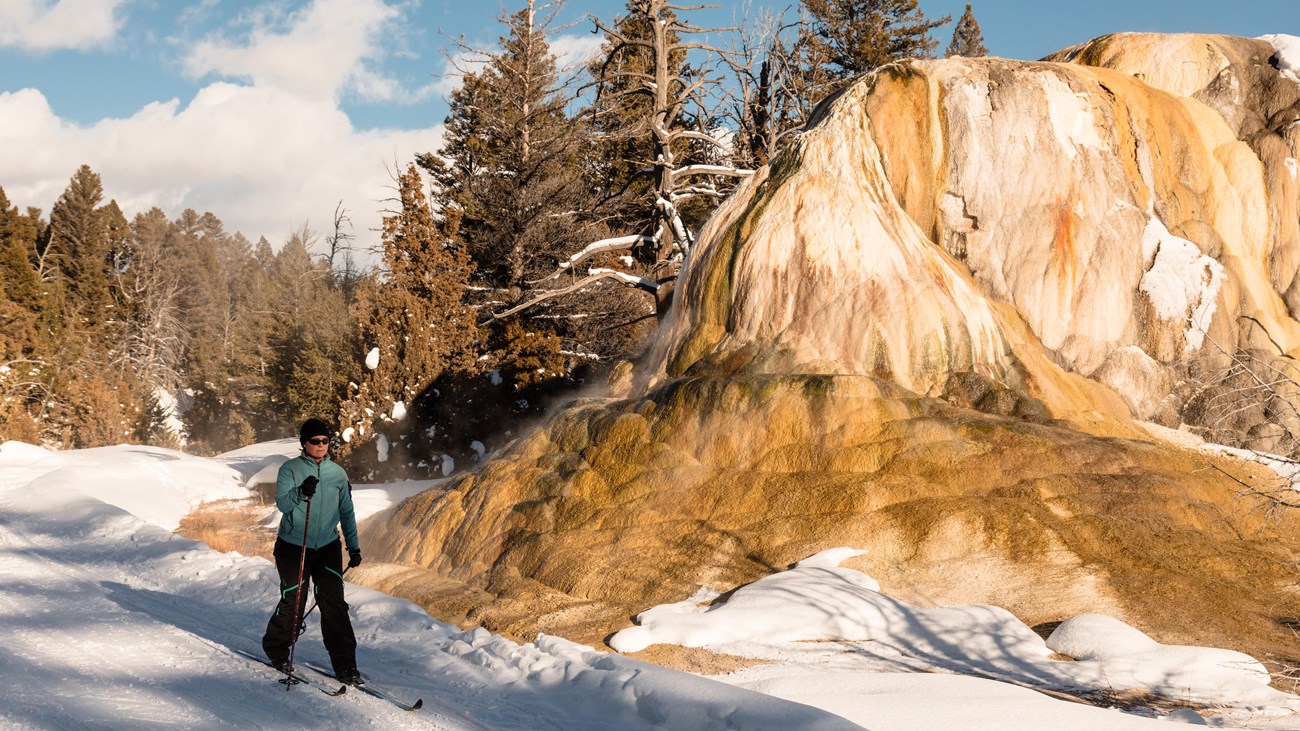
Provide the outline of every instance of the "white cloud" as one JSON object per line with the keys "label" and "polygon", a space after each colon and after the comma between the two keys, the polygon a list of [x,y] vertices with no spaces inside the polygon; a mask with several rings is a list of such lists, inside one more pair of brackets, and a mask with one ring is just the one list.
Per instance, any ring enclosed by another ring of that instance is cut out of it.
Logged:
{"label": "white cloud", "polygon": [[468,73],[473,74],[481,70],[487,63],[487,59],[482,53],[466,50],[461,50],[444,59],[441,71],[437,76],[438,80],[429,86],[430,91],[435,94],[446,97],[462,85],[463,76]]}
{"label": "white cloud", "polygon": [[390,100],[398,97],[401,85],[380,75],[374,68],[384,55],[383,37],[390,24],[400,17],[400,10],[380,0],[318,0],[284,18],[265,13],[270,6],[264,6],[261,13],[249,17],[247,35],[233,40],[214,35],[196,43],[183,62],[185,71],[196,79],[214,75],[219,78],[248,80],[258,87],[275,89],[311,98],[336,99],[344,92],[352,92],[367,100]]}
{"label": "white cloud", "polygon": [[[13,204],[50,209],[79,165],[87,164],[101,176],[107,196],[117,200],[129,217],[157,205],[173,220],[186,208],[215,213],[231,232],[238,230],[253,241],[264,234],[276,248],[306,223],[321,235],[328,232],[336,205],[342,200],[353,222],[358,247],[376,244],[383,210],[395,195],[394,166],[404,167],[416,153],[439,148],[442,128],[357,130],[340,106],[345,95],[379,101],[405,94],[398,83],[377,71],[392,38],[385,31],[400,18],[402,5],[375,0],[320,0],[286,15],[280,2],[260,5],[240,21],[246,36],[209,38],[193,46],[185,68],[196,77],[217,77],[189,99],[151,102],[129,116],[80,125],[56,115],[43,92],[32,88],[0,93],[0,182]],[[14,0],[0,0],[0,9],[14,17]]]}
{"label": "white cloud", "polygon": [[107,196],[116,199],[129,217],[156,205],[174,219],[185,207],[216,214],[230,231],[240,230],[253,241],[263,234],[277,247],[295,230],[308,223],[319,233],[327,232],[336,203],[342,200],[354,223],[359,247],[377,243],[379,236],[366,230],[379,227],[384,200],[394,196],[391,174],[394,163],[404,166],[418,152],[437,148],[442,129],[357,131],[330,99],[314,101],[276,89],[220,82],[204,87],[186,107],[176,100],[148,104],[129,118],[104,120],[83,127],[57,117],[42,93],[31,88],[0,95],[0,141],[0,167],[7,196],[18,206],[38,205],[48,211],[80,164],[87,164],[102,177]]}
{"label": "white cloud", "polygon": [[117,10],[126,0],[0,0],[0,47],[14,47],[27,50],[44,51],[63,49],[85,49],[104,45],[114,38],[122,22]]}
{"label": "white cloud", "polygon": [[584,64],[595,56],[599,50],[604,40],[603,34],[588,33],[561,35],[554,38],[551,42],[551,51],[556,55],[558,66],[562,69],[575,68]]}
{"label": "white cloud", "polygon": [[[550,50],[556,57],[557,67],[566,73],[579,69],[598,52],[603,41],[603,36],[589,33],[559,35],[550,40]],[[485,66],[487,59],[485,55],[480,52],[462,49],[444,60],[437,81],[424,88],[429,93],[446,96],[461,86],[464,74],[477,72]]]}

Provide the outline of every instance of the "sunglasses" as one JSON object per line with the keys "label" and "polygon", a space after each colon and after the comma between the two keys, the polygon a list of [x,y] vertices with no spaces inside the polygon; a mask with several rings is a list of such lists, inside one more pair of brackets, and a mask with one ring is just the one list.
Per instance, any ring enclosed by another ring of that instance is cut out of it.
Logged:
{"label": "sunglasses", "polygon": [[315,438],[309,439],[307,443],[314,445],[325,445],[329,443],[329,438],[319,437],[321,438]]}

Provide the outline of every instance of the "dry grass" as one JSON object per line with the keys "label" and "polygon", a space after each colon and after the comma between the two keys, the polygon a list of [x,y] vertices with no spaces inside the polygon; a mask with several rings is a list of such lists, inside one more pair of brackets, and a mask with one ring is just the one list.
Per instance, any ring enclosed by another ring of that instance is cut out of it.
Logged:
{"label": "dry grass", "polygon": [[236,500],[223,500],[202,504],[181,520],[176,532],[186,538],[203,542],[213,549],[222,552],[236,552],[245,556],[260,556],[271,560],[275,536],[275,530],[260,524],[259,520],[266,509],[259,498]]}

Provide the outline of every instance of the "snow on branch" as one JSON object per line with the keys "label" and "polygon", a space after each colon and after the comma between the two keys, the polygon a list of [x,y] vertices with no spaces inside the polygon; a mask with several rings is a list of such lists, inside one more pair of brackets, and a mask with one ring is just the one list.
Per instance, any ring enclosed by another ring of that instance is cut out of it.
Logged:
{"label": "snow on branch", "polygon": [[663,197],[659,197],[656,202],[661,214],[671,227],[676,238],[680,242],[683,252],[687,251],[694,243],[694,238],[686,228],[676,207],[671,201]]}
{"label": "snow on branch", "polygon": [[[718,175],[742,178],[752,176],[755,171],[751,169],[743,169],[730,166],[698,164],[685,166],[671,170],[671,174],[674,182],[678,179],[695,175]],[[697,133],[700,138],[713,139],[707,135]]]}
{"label": "snow on branch", "polygon": [[541,279],[528,282],[534,284],[559,278],[563,274],[581,262],[598,254],[630,249],[637,244],[654,243],[654,237],[646,235],[629,235],[620,237],[604,239],[591,243],[559,264],[556,271]]}
{"label": "snow on branch", "polygon": [[624,284],[653,293],[657,291],[659,286],[658,283],[648,279],[616,270],[604,268],[593,268],[588,271],[590,275],[598,275],[608,278],[612,278]]}
{"label": "snow on branch", "polygon": [[644,278],[609,269],[592,268],[588,276],[569,286],[560,289],[546,290],[534,297],[506,311],[492,315],[492,320],[501,319],[530,308],[544,301],[575,292],[599,281],[611,279],[627,285],[642,289],[652,294],[657,294],[659,287],[658,283]]}

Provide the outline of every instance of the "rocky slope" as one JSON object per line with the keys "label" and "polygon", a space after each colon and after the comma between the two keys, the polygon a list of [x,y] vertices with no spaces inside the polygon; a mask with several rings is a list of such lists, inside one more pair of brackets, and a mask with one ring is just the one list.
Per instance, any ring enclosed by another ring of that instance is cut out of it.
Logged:
{"label": "rocky slope", "polygon": [[611,397],[578,402],[471,474],[409,500],[366,525],[363,539],[391,564],[368,570],[371,582],[422,602],[435,613],[526,635],[541,630],[596,642],[650,604],[681,600],[702,585],[728,590],[832,545],[868,549],[850,564],[871,574],[894,596],[921,603],[988,602],[1008,608],[1033,625],[1093,610],[1119,616],[1164,642],[1214,645],[1300,658],[1289,623],[1300,611],[1290,566],[1300,548],[1300,519],[1266,516],[1259,500],[1236,494],[1270,476],[1245,463],[1157,439],[1148,421],[1268,449],[1285,447],[1300,425],[1289,420],[1286,372],[1300,347],[1297,156],[1300,85],[1277,74],[1268,43],[1236,37],[1125,35],[1103,37],[1041,63],[969,58],[900,63],[869,75],[823,105],[816,125],[729,200],[702,233],[654,349]]}

